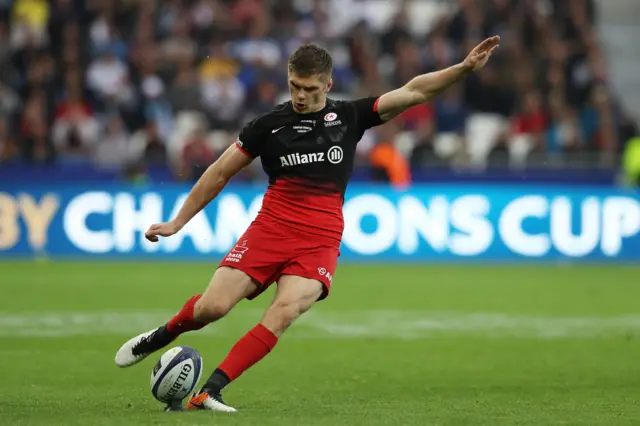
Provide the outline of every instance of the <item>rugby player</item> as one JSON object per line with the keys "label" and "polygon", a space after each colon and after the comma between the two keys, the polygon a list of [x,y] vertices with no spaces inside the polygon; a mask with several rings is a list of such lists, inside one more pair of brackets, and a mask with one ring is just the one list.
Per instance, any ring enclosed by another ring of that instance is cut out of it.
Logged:
{"label": "rugby player", "polygon": [[432,100],[448,88],[485,65],[501,40],[492,36],[481,43],[460,63],[443,70],[418,76],[402,87],[380,96],[348,101],[336,101],[326,97],[332,86],[332,58],[326,50],[314,44],[301,45],[288,60],[288,80],[292,100],[276,106],[273,111],[246,124],[235,141],[215,163],[210,166],[192,189],[177,216],[169,222],[151,225],[145,235],[152,243],[175,234],[222,191],[231,178],[259,156],[270,181],[260,212],[230,252],[223,258],[204,293],[191,297],[177,314],[164,325],[132,338],[118,350],[114,360],[120,368],[136,364],[154,352],[168,345],[182,333],[197,330],[224,317],[242,300],[255,298],[275,282],[277,286],[274,299],[259,323],[237,342],[197,393],[190,398],[186,408],[230,412],[237,411],[221,399],[222,390],[270,352],[283,334],[297,318],[329,294],[337,262],[344,225],[342,211],[344,193],[353,168],[356,146],[367,129],[385,123],[412,107]]}

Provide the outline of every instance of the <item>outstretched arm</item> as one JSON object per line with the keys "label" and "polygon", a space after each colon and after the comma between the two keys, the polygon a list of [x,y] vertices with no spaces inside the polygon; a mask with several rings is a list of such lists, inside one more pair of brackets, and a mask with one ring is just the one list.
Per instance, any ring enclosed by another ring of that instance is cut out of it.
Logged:
{"label": "outstretched arm", "polygon": [[389,121],[413,106],[428,102],[471,73],[483,67],[487,62],[492,53],[498,48],[500,37],[496,36],[487,39],[474,48],[463,62],[443,70],[418,76],[413,79],[404,86],[381,96],[378,103],[378,112],[382,121]]}
{"label": "outstretched arm", "polygon": [[227,184],[230,179],[250,163],[252,159],[244,153],[234,144],[225,151],[221,157],[210,166],[200,178],[190,192],[180,211],[174,219],[166,223],[156,224],[152,225],[144,235],[149,241],[156,242],[159,240],[158,236],[168,237],[178,232],[183,227],[199,212],[220,193]]}

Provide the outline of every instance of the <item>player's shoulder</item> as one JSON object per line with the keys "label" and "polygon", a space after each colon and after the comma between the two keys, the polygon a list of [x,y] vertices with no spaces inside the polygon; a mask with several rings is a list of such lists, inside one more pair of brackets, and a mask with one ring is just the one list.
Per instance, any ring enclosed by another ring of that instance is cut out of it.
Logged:
{"label": "player's shoulder", "polygon": [[271,111],[258,116],[249,122],[258,127],[263,126],[271,126],[274,124],[276,124],[283,119],[290,118],[293,114],[293,109],[290,101],[276,105]]}
{"label": "player's shoulder", "polygon": [[345,100],[340,100],[328,99],[327,101],[330,109],[355,109],[360,107],[364,104],[367,105],[371,104],[372,106],[377,101],[378,97],[361,97],[353,99]]}
{"label": "player's shoulder", "polygon": [[270,131],[276,126],[281,125],[280,123],[287,122],[293,116],[293,111],[290,100],[289,102],[284,102],[275,106],[271,111],[260,115],[252,119],[245,124],[244,129],[246,131],[250,131],[253,133],[258,133]]}
{"label": "player's shoulder", "polygon": [[328,100],[329,111],[332,112],[345,115],[350,118],[358,118],[365,112],[374,111],[376,106],[377,97],[363,97],[359,98],[346,100]]}
{"label": "player's shoulder", "polygon": [[247,143],[251,140],[262,140],[262,138],[270,133],[276,128],[286,125],[291,119],[291,115],[290,110],[293,110],[290,102],[284,102],[277,105],[270,111],[264,114],[262,114],[250,120],[245,124],[240,133],[239,139],[243,144]]}
{"label": "player's shoulder", "polygon": [[339,100],[328,98],[327,99],[327,109],[332,110],[337,110],[341,109],[350,108],[353,104],[354,100],[345,100],[343,99]]}
{"label": "player's shoulder", "polygon": [[353,100],[339,100],[327,98],[325,110],[326,113],[325,118],[333,119],[333,115],[341,116],[346,114],[348,117],[352,117],[355,110],[355,105]]}

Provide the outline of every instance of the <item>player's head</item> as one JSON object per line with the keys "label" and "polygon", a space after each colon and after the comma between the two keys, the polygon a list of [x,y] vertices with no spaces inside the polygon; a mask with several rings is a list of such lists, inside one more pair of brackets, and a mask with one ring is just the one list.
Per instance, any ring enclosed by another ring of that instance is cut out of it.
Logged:
{"label": "player's head", "polygon": [[304,44],[297,49],[290,57],[288,63],[288,73],[289,85],[293,106],[295,111],[301,113],[309,113],[321,110],[325,105],[327,94],[331,88],[332,84],[332,75],[333,63],[332,58],[327,50],[314,44]]}

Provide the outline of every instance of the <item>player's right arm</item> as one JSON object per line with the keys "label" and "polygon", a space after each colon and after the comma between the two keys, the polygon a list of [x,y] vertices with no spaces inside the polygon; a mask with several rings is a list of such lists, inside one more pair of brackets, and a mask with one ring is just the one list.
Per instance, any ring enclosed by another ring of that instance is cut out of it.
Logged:
{"label": "player's right arm", "polygon": [[223,154],[217,161],[210,165],[191,190],[185,202],[176,217],[169,222],[152,225],[144,235],[149,241],[157,242],[159,236],[168,237],[178,232],[199,212],[220,193],[230,180],[234,176],[250,163],[254,159],[234,142]]}

